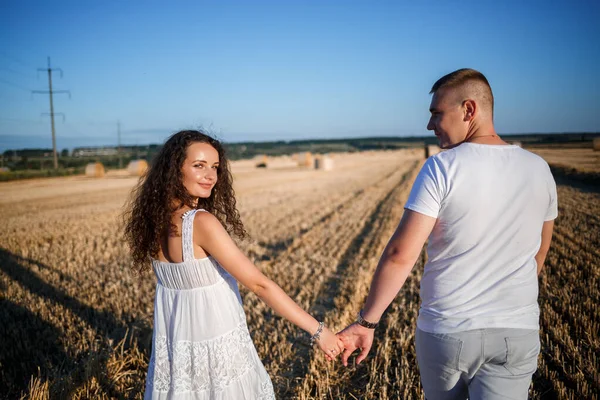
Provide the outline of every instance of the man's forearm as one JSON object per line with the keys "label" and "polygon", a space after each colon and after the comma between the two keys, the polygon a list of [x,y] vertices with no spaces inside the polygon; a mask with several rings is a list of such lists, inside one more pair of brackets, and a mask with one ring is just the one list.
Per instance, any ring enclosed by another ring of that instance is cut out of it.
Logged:
{"label": "man's forearm", "polygon": [[373,322],[379,321],[382,315],[389,305],[394,299],[403,285],[414,266],[414,262],[401,261],[399,262],[388,258],[381,260],[374,275],[366,302],[363,311],[363,318],[368,321]]}
{"label": "man's forearm", "polygon": [[406,210],[395,232],[384,250],[373,278],[365,306],[363,310],[363,318],[371,323],[379,320],[385,310],[393,300],[405,282],[420,254],[426,240],[429,236],[436,222],[436,219],[410,210]]}

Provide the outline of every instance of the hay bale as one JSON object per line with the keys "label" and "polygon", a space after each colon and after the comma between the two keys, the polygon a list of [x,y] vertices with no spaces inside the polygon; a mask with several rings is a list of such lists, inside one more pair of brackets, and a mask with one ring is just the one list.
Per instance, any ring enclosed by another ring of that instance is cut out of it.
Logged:
{"label": "hay bale", "polygon": [[323,156],[315,158],[314,163],[314,168],[318,170],[320,170],[329,171],[333,169],[334,165],[333,159],[331,157],[327,156]]}
{"label": "hay bale", "polygon": [[600,137],[597,137],[593,139],[593,147],[594,151],[600,151]]}
{"label": "hay bale", "polygon": [[515,146],[522,147],[522,143],[519,141],[513,141],[511,142],[510,143],[510,144]]}
{"label": "hay bale", "polygon": [[312,154],[309,152],[304,152],[302,153],[298,153],[297,156],[297,161],[299,166],[312,167],[314,162]]}
{"label": "hay bale", "polygon": [[146,171],[148,167],[148,164],[146,160],[140,159],[138,160],[134,160],[130,161],[127,167],[127,170],[130,175],[137,176],[142,176]]}
{"label": "hay bale", "polygon": [[256,161],[255,166],[257,168],[267,168],[268,164],[268,160],[269,162],[267,155],[260,155],[256,157],[255,158]]}
{"label": "hay bale", "polygon": [[96,178],[103,177],[105,174],[105,170],[103,164],[99,162],[94,162],[96,163],[88,163],[85,168],[85,176],[88,177],[92,177]]}

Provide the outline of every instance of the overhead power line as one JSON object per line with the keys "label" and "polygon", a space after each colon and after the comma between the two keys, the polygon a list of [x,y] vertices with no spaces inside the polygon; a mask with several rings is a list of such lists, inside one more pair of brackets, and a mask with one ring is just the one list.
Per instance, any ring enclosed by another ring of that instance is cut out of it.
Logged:
{"label": "overhead power line", "polygon": [[29,120],[25,119],[11,118],[0,117],[0,121],[18,122],[21,123],[40,124],[41,121]]}
{"label": "overhead power line", "polygon": [[27,78],[32,79],[34,78],[34,76],[28,75],[12,68],[2,66],[1,68],[0,66],[0,71],[4,71]]}
{"label": "overhead power line", "polygon": [[20,85],[13,83],[9,81],[3,80],[5,79],[0,78],[0,82],[13,87],[29,92],[31,92],[31,90]]}
{"label": "overhead power line", "polygon": [[18,63],[27,68],[34,68],[36,67],[32,65],[26,62],[25,62],[18,58],[10,55],[8,54],[4,51],[0,51],[0,56],[4,56],[3,57],[11,60]]}

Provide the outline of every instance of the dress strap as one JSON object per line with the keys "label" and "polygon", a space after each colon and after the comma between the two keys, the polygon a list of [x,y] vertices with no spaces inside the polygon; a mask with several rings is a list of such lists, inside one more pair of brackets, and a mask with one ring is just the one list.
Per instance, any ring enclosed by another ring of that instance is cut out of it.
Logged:
{"label": "dress strap", "polygon": [[194,260],[193,233],[193,228],[194,218],[197,211],[206,211],[202,209],[195,209],[187,211],[183,214],[182,229],[182,238],[183,262]]}

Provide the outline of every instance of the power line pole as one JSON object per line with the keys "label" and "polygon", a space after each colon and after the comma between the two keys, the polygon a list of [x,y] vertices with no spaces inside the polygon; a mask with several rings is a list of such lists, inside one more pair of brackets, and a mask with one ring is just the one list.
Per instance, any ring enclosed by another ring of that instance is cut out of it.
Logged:
{"label": "power line pole", "polygon": [[120,121],[117,121],[117,125],[118,143],[118,149],[117,149],[119,161],[119,169],[122,169],[122,165],[121,146],[121,128]]}
{"label": "power line pole", "polygon": [[54,169],[58,169],[58,162],[56,146],[56,139],[55,130],[54,115],[62,115],[64,120],[64,114],[60,113],[54,113],[53,98],[53,93],[68,93],[70,98],[70,91],[64,90],[53,91],[52,86],[52,71],[60,71],[61,79],[63,75],[62,69],[58,68],[51,68],[50,57],[48,57],[48,65],[47,69],[42,68],[38,68],[38,72],[41,71],[47,71],[48,75],[49,89],[48,91],[32,91],[32,93],[36,93],[43,94],[49,93],[50,103],[50,113],[45,113],[41,115],[50,115],[51,119],[52,142],[53,148]]}

